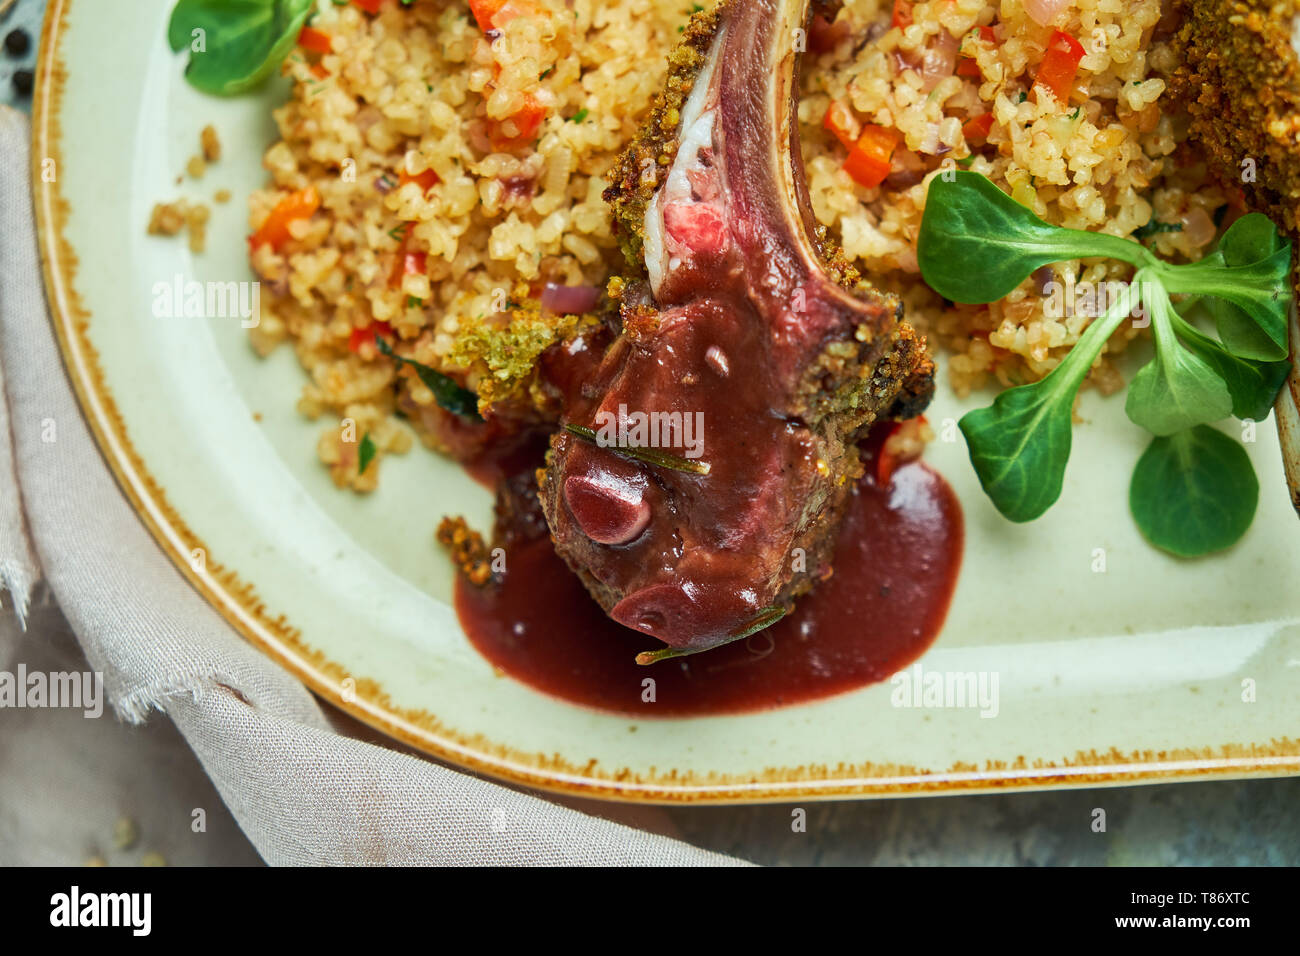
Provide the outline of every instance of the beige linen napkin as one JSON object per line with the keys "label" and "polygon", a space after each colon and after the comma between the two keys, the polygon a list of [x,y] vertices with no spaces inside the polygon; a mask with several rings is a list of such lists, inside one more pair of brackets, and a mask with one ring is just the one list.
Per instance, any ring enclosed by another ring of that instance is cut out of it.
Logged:
{"label": "beige linen napkin", "polygon": [[157,708],[174,720],[254,846],[272,864],[522,864],[725,865],[740,862],[579,812],[335,731],[311,694],[288,673],[242,640],[180,575],[140,523],[101,458],[75,401],[49,322],[40,274],[29,186],[29,130],[23,115],[0,106],[0,380],[6,400],[0,403],[0,591],[7,590],[21,614],[41,570],[95,671],[102,671],[109,700],[120,717],[138,723]]}

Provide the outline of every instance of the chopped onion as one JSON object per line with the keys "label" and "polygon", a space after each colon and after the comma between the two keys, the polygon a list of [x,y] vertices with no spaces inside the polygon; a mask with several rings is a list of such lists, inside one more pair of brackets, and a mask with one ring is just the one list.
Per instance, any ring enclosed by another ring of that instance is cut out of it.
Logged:
{"label": "chopped onion", "polygon": [[1217,229],[1212,219],[1205,209],[1199,206],[1191,208],[1179,217],[1179,221],[1182,225],[1182,235],[1190,246],[1194,248],[1200,248],[1213,240],[1217,233]]}
{"label": "chopped onion", "polygon": [[886,181],[890,188],[898,190],[908,188],[922,181],[925,175],[925,164],[918,155],[910,150],[900,148],[895,150],[891,163],[891,172]]}
{"label": "chopped onion", "polygon": [[918,72],[922,80],[922,92],[930,92],[941,80],[953,75],[960,42],[945,30],[941,30],[934,45],[925,49]]}
{"label": "chopped onion", "polygon": [[1073,0],[1024,0],[1024,8],[1029,17],[1041,26],[1048,26],[1065,10],[1070,8],[1073,4]]}
{"label": "chopped onion", "polygon": [[927,124],[926,131],[921,143],[917,147],[917,152],[930,155],[937,155],[940,151],[940,128],[939,123],[931,123]]}
{"label": "chopped onion", "polygon": [[1031,277],[1034,281],[1036,290],[1039,296],[1047,296],[1051,285],[1055,280],[1055,275],[1054,271],[1050,265],[1045,265],[1031,273]]}
{"label": "chopped onion", "polygon": [[542,291],[541,300],[542,307],[558,314],[582,314],[592,311],[600,300],[601,290],[594,286],[569,286],[552,283],[547,283]]}

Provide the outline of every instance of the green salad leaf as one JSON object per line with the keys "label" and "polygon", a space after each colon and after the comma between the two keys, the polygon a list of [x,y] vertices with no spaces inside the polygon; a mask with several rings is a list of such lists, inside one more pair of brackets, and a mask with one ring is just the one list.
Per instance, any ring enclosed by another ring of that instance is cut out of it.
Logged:
{"label": "green salad leaf", "polygon": [[1176,337],[1171,318],[1173,310],[1167,296],[1158,284],[1150,283],[1148,301],[1156,343],[1156,357],[1136,374],[1129,386],[1125,412],[1133,422],[1156,435],[1168,435],[1205,423],[1228,417],[1232,412],[1233,402],[1226,384],[1213,367],[1193,351],[1184,348]]}
{"label": "green salad leaf", "polygon": [[1061,363],[1039,382],[1008,389],[999,394],[991,406],[966,413],[958,424],[968,443],[971,461],[986,493],[1001,513],[1012,521],[1023,522],[1038,518],[1059,498],[1072,443],[1072,414],[1074,398],[1103,344],[1136,304],[1136,294],[1126,288],[1103,317],[1093,322]]}
{"label": "green salad leaf", "polygon": [[954,302],[973,304],[991,302],[1006,296],[1040,266],[1072,258],[1113,257],[1139,265],[1153,262],[1155,257],[1139,244],[1113,236],[1051,226],[997,188],[983,175],[968,171],[952,171],[931,180],[918,239],[918,258],[923,278],[937,293]]}
{"label": "green salad leaf", "polygon": [[1195,263],[1178,266],[1162,265],[1162,285],[1170,293],[1192,293],[1211,297],[1204,300],[1205,307],[1215,319],[1217,333],[1227,350],[1238,357],[1267,361],[1281,360],[1287,356],[1287,326],[1292,299],[1289,282],[1291,258],[1290,243],[1283,243],[1272,222],[1260,213],[1251,213],[1237,220],[1223,235],[1217,251]]}
{"label": "green salad leaf", "polygon": [[[1253,213],[1239,218],[1222,234],[1216,249],[1197,262],[1176,265],[1159,259],[1136,240],[1050,226],[977,173],[953,171],[931,179],[918,241],[918,259],[924,281],[950,301],[975,304],[1002,299],[1041,266],[1066,260],[1099,257],[1118,259],[1137,267],[1134,277],[1102,317],[1094,319],[1059,365],[1039,382],[1005,390],[988,407],[970,412],[959,421],[974,468],[993,504],[1011,521],[1029,521],[1041,515],[1059,498],[1071,447],[1073,401],[1083,381],[1113,332],[1143,302],[1151,317],[1155,356],[1132,377],[1125,406],[1129,419],[1156,436],[1135,470],[1129,502],[1136,521],[1152,544],[1183,557],[1227,548],[1244,533],[1254,516],[1259,484],[1241,445],[1208,424],[1232,416],[1256,421],[1267,416],[1289,372],[1287,332],[1291,307],[1290,248],[1267,217]],[[1217,341],[1175,310],[1170,294],[1186,294],[1214,320]]]}
{"label": "green salad leaf", "polygon": [[1249,457],[1240,443],[1210,426],[1201,426],[1154,439],[1138,461],[1130,485],[1130,508],[1141,532],[1156,547],[1182,557],[1192,557],[1223,550],[1236,542],[1250,526],[1257,508],[1259,484]]}
{"label": "green salad leaf", "polygon": [[295,45],[300,31],[315,8],[315,0],[178,0],[168,25],[168,41],[173,52],[191,51],[185,77],[191,85],[205,93],[224,96],[236,95],[257,87],[277,69]]}
{"label": "green salad leaf", "polygon": [[1289,361],[1262,362],[1236,357],[1218,342],[1203,333],[1175,312],[1170,318],[1176,333],[1183,345],[1202,359],[1224,381],[1232,400],[1231,414],[1239,419],[1257,421],[1267,417],[1279,391],[1288,376],[1291,366]]}
{"label": "green salad leaf", "polygon": [[[1214,316],[1217,334],[1231,353],[1245,358],[1262,359],[1277,359],[1285,356],[1277,354],[1278,333],[1284,345],[1286,315],[1282,316],[1283,329],[1265,332],[1238,306],[1223,299],[1206,299],[1206,308]],[[1250,213],[1233,222],[1220,241],[1218,252],[1227,266],[1240,266],[1273,258],[1284,246],[1272,222],[1262,214]],[[1289,272],[1289,253],[1279,268],[1278,282],[1285,285]],[[1288,303],[1291,297],[1287,294],[1283,296]]]}

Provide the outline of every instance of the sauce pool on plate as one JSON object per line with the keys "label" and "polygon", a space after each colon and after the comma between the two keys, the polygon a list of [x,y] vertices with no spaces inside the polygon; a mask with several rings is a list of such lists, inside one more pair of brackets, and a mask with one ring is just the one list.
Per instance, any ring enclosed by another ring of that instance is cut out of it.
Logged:
{"label": "sauce pool on plate", "polygon": [[[897,467],[884,488],[875,484],[874,448],[864,448],[865,473],[850,500],[835,549],[832,576],[796,602],[793,613],[752,637],[700,654],[642,667],[633,661],[637,653],[660,646],[654,639],[627,629],[609,619],[554,550],[539,518],[511,508],[511,526],[503,527],[507,569],[498,581],[480,589],[457,577],[454,606],[471,643],[499,670],[530,687],[574,704],[636,717],[675,717],[741,713],[813,701],[884,680],[913,662],[935,639],[946,616],[962,558],[963,519],[957,498],[941,476],[919,461]],[[646,701],[645,678],[654,678],[653,701]]]}

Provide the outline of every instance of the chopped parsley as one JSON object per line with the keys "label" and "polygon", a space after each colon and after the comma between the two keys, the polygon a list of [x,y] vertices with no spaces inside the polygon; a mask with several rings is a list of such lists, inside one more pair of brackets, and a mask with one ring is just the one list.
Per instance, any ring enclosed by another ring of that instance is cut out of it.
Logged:
{"label": "chopped parsley", "polygon": [[482,420],[478,410],[478,396],[473,392],[465,388],[443,373],[414,360],[398,355],[382,336],[376,335],[374,341],[380,352],[400,363],[410,366],[416,373],[423,384],[431,390],[437,403],[446,410],[471,420],[478,421]]}
{"label": "chopped parsley", "polygon": [[363,437],[360,443],[359,451],[358,470],[358,475],[364,474],[376,454],[377,449],[368,431]]}
{"label": "chopped parsley", "polygon": [[1133,231],[1132,237],[1140,241],[1157,234],[1183,231],[1183,225],[1179,223],[1167,223],[1152,219],[1146,224]]}

